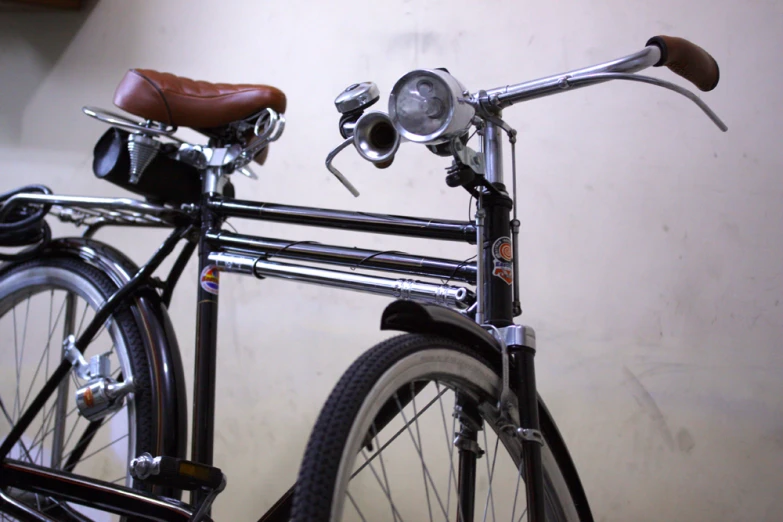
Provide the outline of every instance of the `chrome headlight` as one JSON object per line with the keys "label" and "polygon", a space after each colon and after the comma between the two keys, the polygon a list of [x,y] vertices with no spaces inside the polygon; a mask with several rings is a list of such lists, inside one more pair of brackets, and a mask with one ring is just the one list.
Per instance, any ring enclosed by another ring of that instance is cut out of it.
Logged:
{"label": "chrome headlight", "polygon": [[433,144],[444,142],[467,129],[474,114],[473,106],[461,101],[465,89],[453,76],[442,70],[417,70],[404,75],[393,87],[389,101],[389,114],[398,132],[409,141],[420,143]]}

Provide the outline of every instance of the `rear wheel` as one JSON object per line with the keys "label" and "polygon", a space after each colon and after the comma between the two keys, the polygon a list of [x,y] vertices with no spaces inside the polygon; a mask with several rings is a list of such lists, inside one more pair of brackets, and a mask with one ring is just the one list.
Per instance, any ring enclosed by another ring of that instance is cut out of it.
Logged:
{"label": "rear wheel", "polygon": [[[153,448],[152,394],[150,387],[150,370],[141,330],[128,305],[123,305],[110,317],[84,353],[86,359],[98,354],[109,353],[111,378],[119,382],[133,381],[134,391],[125,397],[123,407],[92,423],[82,416],[76,405],[75,392],[86,383],[71,371],[9,454],[9,458],[133,487],[133,480],[128,473],[128,460]],[[0,441],[4,438],[63,359],[63,339],[70,334],[78,335],[88,325],[98,308],[118,288],[105,274],[80,260],[69,258],[47,258],[24,263],[5,271],[0,277],[0,399]],[[57,499],[10,488],[5,493],[58,520],[73,508],[97,520],[110,520],[117,517],[82,507],[70,505]],[[0,520],[14,520],[9,516],[0,514]]]}
{"label": "rear wheel", "polygon": [[[292,521],[412,521],[427,520],[454,521],[527,521],[526,498],[521,441],[509,430],[504,428],[496,409],[501,387],[501,371],[474,349],[447,339],[421,335],[403,335],[379,344],[356,361],[339,382],[321,412],[306,449],[295,490]],[[587,521],[590,515],[581,518],[550,444],[543,447],[546,521]]]}

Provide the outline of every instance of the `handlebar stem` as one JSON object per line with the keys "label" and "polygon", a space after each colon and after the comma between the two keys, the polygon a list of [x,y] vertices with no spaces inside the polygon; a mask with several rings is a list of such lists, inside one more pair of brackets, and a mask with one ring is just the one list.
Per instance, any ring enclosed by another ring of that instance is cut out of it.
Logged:
{"label": "handlebar stem", "polygon": [[481,147],[484,154],[485,168],[485,175],[487,180],[491,183],[503,183],[502,135],[502,131],[495,122],[486,121],[481,133],[482,134]]}

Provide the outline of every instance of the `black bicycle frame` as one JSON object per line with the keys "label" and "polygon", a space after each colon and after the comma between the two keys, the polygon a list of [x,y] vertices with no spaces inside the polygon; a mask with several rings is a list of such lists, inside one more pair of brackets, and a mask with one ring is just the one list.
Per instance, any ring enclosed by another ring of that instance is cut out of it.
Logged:
{"label": "black bicycle frame", "polygon": [[[513,292],[512,247],[510,237],[510,212],[512,204],[502,183],[494,183],[495,191],[479,197],[477,223],[322,209],[227,199],[216,193],[205,194],[191,225],[176,229],[132,279],[106,301],[75,345],[83,351],[101,324],[142,285],[150,283],[150,276],[182,238],[189,241],[169,274],[163,293],[166,303],[197,242],[199,265],[191,460],[208,465],[213,464],[219,272],[243,272],[262,277],[279,271],[294,270],[294,265],[269,262],[270,257],[415,275],[442,280],[437,283],[390,279],[309,268],[300,275],[302,280],[324,284],[333,278],[336,286],[392,295],[424,298],[465,309],[470,313],[481,313],[485,324],[501,327],[513,324]],[[162,499],[149,495],[133,495],[125,488],[95,480],[42,469],[5,458],[71,368],[64,361],[38,394],[0,447],[3,474],[0,485],[24,485],[30,490],[61,496],[74,502],[124,513],[150,517],[149,506],[158,506]],[[222,222],[232,217],[354,231],[480,244],[478,262],[461,261],[414,255],[248,236],[221,230]],[[535,384],[532,353],[512,346],[512,366],[522,380],[518,390],[521,417],[529,429],[538,429]],[[540,448],[525,442],[526,481],[530,479],[529,506],[543,505]],[[291,491],[262,518],[267,521],[286,520]],[[191,507],[176,503],[176,509],[183,518],[204,499],[204,492],[191,495]],[[451,285],[451,281],[478,285],[478,300],[470,290]],[[475,464],[466,459],[464,466],[468,475]],[[535,517],[539,509],[531,510],[531,520],[544,520]]]}

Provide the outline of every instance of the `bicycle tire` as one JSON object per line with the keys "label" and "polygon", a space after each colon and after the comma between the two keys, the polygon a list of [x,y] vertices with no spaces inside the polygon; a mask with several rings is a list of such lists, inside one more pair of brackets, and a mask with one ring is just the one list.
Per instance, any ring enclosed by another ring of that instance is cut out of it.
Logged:
{"label": "bicycle tire", "polygon": [[[117,285],[104,273],[95,267],[75,258],[54,255],[4,267],[0,276],[0,317],[6,317],[26,297],[29,310],[29,302],[40,294],[50,291],[54,302],[55,292],[72,293],[84,301],[84,316],[90,308],[94,311],[117,290]],[[117,348],[117,356],[125,370],[129,370],[134,383],[134,392],[125,399],[128,416],[128,459],[154,448],[155,439],[150,364],[143,339],[143,328],[134,317],[130,303],[118,307],[107,322],[110,328],[106,332],[112,340],[112,349]],[[125,485],[142,490],[150,490],[147,486],[126,476]],[[18,319],[14,316],[14,328]],[[41,445],[45,443],[45,433]],[[127,461],[123,466],[127,471]],[[31,386],[39,381],[33,380]]]}
{"label": "bicycle tire", "polygon": [[[438,364],[438,357],[445,360],[452,356],[458,359],[457,363],[470,366],[465,374],[491,375],[495,386],[500,387],[501,373],[499,365],[488,361],[474,349],[449,339],[419,334],[405,334],[380,343],[363,354],[344,374],[330,395],[315,424],[304,454],[295,488],[292,512],[292,522],[316,522],[341,520],[334,517],[342,486],[349,469],[354,469],[346,463],[356,458],[355,448],[349,447],[357,435],[364,436],[362,444],[366,443],[371,432],[363,432],[360,415],[369,416],[375,421],[382,405],[369,406],[370,401],[388,402],[378,393],[383,383],[395,382],[394,371],[413,375],[416,361],[430,360]],[[558,504],[547,506],[547,520],[592,520],[591,515],[575,504],[571,491],[575,489],[568,484],[570,473],[560,471],[557,459],[547,443],[544,447],[545,485],[548,502]],[[396,508],[392,506],[393,519],[397,520]],[[446,505],[445,518],[452,518]],[[427,518],[419,513],[413,518],[422,519]],[[420,452],[425,448],[420,439]],[[428,506],[431,494],[427,490]],[[391,488],[387,496],[391,502]],[[423,480],[427,484],[427,471]],[[386,468],[382,474],[386,479]],[[554,451],[561,447],[557,444]]]}

